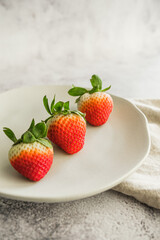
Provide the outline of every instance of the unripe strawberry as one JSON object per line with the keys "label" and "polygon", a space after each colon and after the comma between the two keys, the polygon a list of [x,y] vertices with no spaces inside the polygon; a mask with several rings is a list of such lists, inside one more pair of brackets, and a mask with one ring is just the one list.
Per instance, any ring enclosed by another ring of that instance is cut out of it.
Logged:
{"label": "unripe strawberry", "polygon": [[50,140],[61,148],[66,152],[70,154],[72,154],[76,153],[82,149],[85,141],[86,127],[86,122],[84,118],[84,114],[83,114],[79,111],[74,110],[74,111],[70,110],[69,107],[69,102],[57,102],[55,105],[55,97],[51,103],[51,107],[49,107],[48,102],[48,98],[47,100],[46,95],[43,99],[43,101],[44,105],[47,111],[51,116],[46,120],[48,131],[47,135]]}
{"label": "unripe strawberry", "polygon": [[104,92],[108,90],[109,90],[111,86],[102,90],[102,83],[101,79],[97,76],[93,75],[91,79],[91,83],[93,88],[90,90],[88,90],[84,88],[79,87],[75,87],[71,88],[68,92],[71,96],[79,96],[77,100],[76,99],[78,110],[86,114],[85,118],[91,125],[98,126],[103,125],[108,119],[112,111],[113,107],[113,102],[112,97],[108,94]]}
{"label": "unripe strawberry", "polygon": [[29,129],[22,135],[20,139],[17,140],[17,139],[14,133],[9,128],[5,128],[3,129],[5,133],[14,143],[9,152],[8,157],[9,155],[9,160],[12,166],[21,174],[25,177],[33,181],[38,181],[44,177],[46,175],[50,168],[52,164],[53,160],[53,154],[54,156],[52,144],[51,145],[50,141],[45,138],[47,132],[45,123],[38,123],[36,126],[34,121],[33,119]]}

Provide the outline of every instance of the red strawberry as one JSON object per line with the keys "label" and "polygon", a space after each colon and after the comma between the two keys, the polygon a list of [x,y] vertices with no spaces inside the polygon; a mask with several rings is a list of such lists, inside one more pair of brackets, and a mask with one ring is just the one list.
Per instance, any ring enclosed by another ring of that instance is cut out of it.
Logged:
{"label": "red strawberry", "polygon": [[75,87],[71,88],[68,92],[71,96],[79,96],[79,97],[76,101],[78,106],[78,110],[86,114],[85,118],[90,124],[95,126],[99,126],[105,123],[108,119],[113,108],[113,101],[110,95],[104,92],[108,90],[109,90],[111,86],[102,90],[102,83],[101,79],[97,76],[93,75],[91,79],[91,83],[93,88],[90,90],[84,89],[86,88]]}
{"label": "red strawberry", "polygon": [[44,177],[46,175],[50,168],[52,164],[53,160],[53,156],[54,154],[52,145],[49,140],[45,139],[46,134],[47,132],[45,123],[39,123],[35,125],[34,120],[35,119],[33,119],[29,129],[22,135],[20,139],[17,140],[14,133],[8,128],[4,128],[3,130],[4,132],[14,143],[9,152],[9,160],[12,166],[21,174],[27,178],[34,181],[38,181]]}
{"label": "red strawberry", "polygon": [[46,95],[43,99],[43,101],[44,105],[47,111],[51,116],[46,120],[48,128],[48,132],[47,135],[50,140],[61,148],[66,152],[70,154],[72,154],[76,153],[82,149],[84,144],[86,131],[86,123],[84,118],[84,114],[83,114],[79,111],[73,110],[75,111],[71,111],[69,108],[69,102],[57,102],[55,105],[55,97],[51,103],[51,107],[49,107],[47,98]]}

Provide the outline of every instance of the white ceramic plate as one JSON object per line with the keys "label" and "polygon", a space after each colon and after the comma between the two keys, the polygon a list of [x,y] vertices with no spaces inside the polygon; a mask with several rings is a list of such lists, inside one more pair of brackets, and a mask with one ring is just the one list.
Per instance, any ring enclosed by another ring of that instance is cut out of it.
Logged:
{"label": "white ceramic plate", "polygon": [[15,132],[18,137],[27,129],[33,117],[35,118],[36,122],[46,119],[48,115],[43,106],[42,101],[44,95],[48,95],[50,102],[56,92],[56,100],[71,101],[71,109],[76,108],[76,105],[74,104],[75,98],[69,96],[67,93],[71,86],[37,86],[35,87],[22,88],[6,92],[0,95],[0,127],[1,131],[0,138],[0,195],[9,198],[28,201],[45,202],[57,202],[75,200],[94,195],[111,188],[120,182],[139,167],[149,150],[150,144],[147,121],[144,115],[132,104],[128,101],[119,97],[113,96],[114,105],[114,109],[108,121],[105,125],[98,127],[87,125],[87,130],[84,148],[79,153],[72,155],[68,155],[56,146],[54,148],[55,154],[53,164],[47,175],[40,182],[32,182],[26,179],[13,169],[8,160],[8,151],[13,143],[2,133],[2,127],[9,127]]}

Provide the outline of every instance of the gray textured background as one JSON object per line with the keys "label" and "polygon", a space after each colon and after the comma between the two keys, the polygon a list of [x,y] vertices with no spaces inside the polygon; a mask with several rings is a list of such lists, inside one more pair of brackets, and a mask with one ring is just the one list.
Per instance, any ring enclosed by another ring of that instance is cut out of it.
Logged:
{"label": "gray textured background", "polygon": [[113,191],[108,191],[98,195],[82,200],[66,203],[57,203],[49,204],[43,203],[39,204],[35,203],[28,203],[2,199],[0,201],[0,233],[1,239],[8,240],[14,239],[49,240],[58,240],[62,239],[69,240],[73,239],[88,240],[98,239],[105,240],[115,240],[120,239],[125,240],[132,239],[141,240],[139,239],[147,240],[154,239],[158,240],[160,235],[160,210],[155,210],[144,205],[131,198],[115,192]]}
{"label": "gray textured background", "polygon": [[[160,1],[110,0],[74,1],[66,0],[35,0],[31,1],[23,0],[0,0],[0,93],[13,88],[29,85],[50,84],[80,84],[84,86],[88,84],[88,80],[93,73],[99,74],[107,85],[112,84],[112,93],[123,97],[138,98],[156,98],[160,97],[159,91],[160,87],[160,17],[159,13],[160,7]],[[129,197],[111,190],[93,197],[69,203],[44,204],[22,202],[0,198],[0,239],[4,240],[21,239],[56,239],[63,239],[68,240],[72,239],[129,240],[141,240],[160,239],[160,211],[144,205]]]}

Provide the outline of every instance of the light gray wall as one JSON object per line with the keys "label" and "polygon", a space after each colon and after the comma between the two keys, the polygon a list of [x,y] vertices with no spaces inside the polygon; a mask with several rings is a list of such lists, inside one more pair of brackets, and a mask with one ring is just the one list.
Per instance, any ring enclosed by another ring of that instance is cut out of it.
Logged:
{"label": "light gray wall", "polygon": [[[14,78],[14,87],[32,83],[37,84],[56,83],[63,84],[67,80],[71,85],[75,78],[80,80],[81,84],[86,85],[90,76],[94,73],[98,74],[107,81],[112,84],[114,93],[121,95],[123,86],[129,90],[125,92],[130,92],[133,90],[128,82],[132,82],[134,89],[135,79],[140,83],[137,87],[139,91],[147,85],[153,90],[153,82],[158,80],[160,73],[160,5],[160,1],[151,0],[91,0],[15,0],[0,0],[0,87],[4,85],[4,81],[12,82]],[[125,96],[132,96],[131,93]],[[118,82],[122,83],[117,86]]]}

